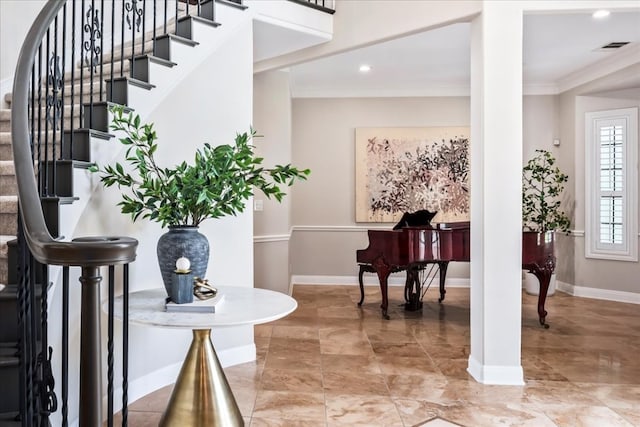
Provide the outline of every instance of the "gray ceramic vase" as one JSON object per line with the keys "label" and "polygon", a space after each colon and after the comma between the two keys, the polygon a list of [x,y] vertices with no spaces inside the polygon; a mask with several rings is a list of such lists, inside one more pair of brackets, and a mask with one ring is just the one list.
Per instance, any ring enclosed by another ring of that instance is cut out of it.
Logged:
{"label": "gray ceramic vase", "polygon": [[168,295],[171,295],[172,274],[175,270],[175,264],[177,259],[181,257],[185,257],[189,259],[191,263],[191,270],[194,277],[204,278],[206,273],[209,257],[209,246],[208,239],[202,234],[198,232],[198,227],[194,226],[170,226],[168,231],[159,238],[157,245],[157,255],[164,285]]}

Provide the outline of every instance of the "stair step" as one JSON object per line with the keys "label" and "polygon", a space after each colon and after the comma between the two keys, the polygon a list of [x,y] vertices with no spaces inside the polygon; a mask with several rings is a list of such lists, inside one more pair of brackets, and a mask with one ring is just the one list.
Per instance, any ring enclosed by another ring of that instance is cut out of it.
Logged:
{"label": "stair step", "polygon": [[[126,106],[130,103],[128,101],[129,95],[129,87],[133,86],[148,90],[155,88],[155,85],[136,79],[128,77],[123,77],[114,80],[112,84],[108,84],[107,92],[109,92],[111,99],[107,99],[111,102]],[[113,85],[113,91],[110,90]]]}
{"label": "stair step", "polygon": [[11,110],[7,108],[0,108],[0,132],[9,132],[11,129]]}
{"label": "stair step", "polygon": [[21,427],[21,422],[17,421],[18,417],[18,412],[8,412],[4,413],[0,413],[0,427]]}
{"label": "stair step", "polygon": [[15,167],[13,161],[7,160],[0,160],[0,196],[9,195],[13,195],[17,194],[17,186],[15,174]]}
{"label": "stair step", "polygon": [[0,412],[4,413],[17,410],[19,409],[19,393],[14,392],[18,390],[19,382],[19,358],[14,356],[4,356],[0,355],[0,383],[2,386],[0,393]]}
{"label": "stair step", "polygon": [[233,7],[241,10],[245,10],[248,9],[248,6],[244,5],[233,0],[215,0],[217,4],[221,4]]}
{"label": "stair step", "polygon": [[0,347],[0,358],[18,357],[18,348],[15,346],[7,346],[5,347]]}
{"label": "stair step", "polygon": [[[11,141],[11,132],[0,132],[0,160],[11,161],[13,160],[13,155]],[[46,157],[51,160],[53,157],[54,144],[52,143],[53,139],[53,132],[49,131],[47,135],[48,142]],[[58,131],[56,135],[55,151],[56,157],[59,157],[61,152],[61,136]],[[40,153],[40,159],[45,159],[45,152],[43,147]],[[41,138],[43,145],[45,140],[44,130]]]}
{"label": "stair step", "polygon": [[0,196],[0,213],[17,213],[18,205],[18,199],[17,195],[7,195],[5,196]]}
{"label": "stair step", "polygon": [[9,282],[8,262],[9,254],[8,256],[9,248],[8,243],[16,238],[14,235],[0,235],[0,284],[8,284]]}
{"label": "stair step", "polygon": [[131,77],[146,82],[150,82],[151,78],[150,74],[151,64],[158,64],[170,68],[178,64],[163,58],[147,54],[139,56],[137,56],[134,60],[135,65]]}
{"label": "stair step", "polygon": [[156,42],[156,50],[155,54],[156,56],[167,60],[171,60],[171,41],[175,42],[192,47],[197,46],[199,43],[187,38],[178,35],[172,34],[167,34],[157,37]]}
{"label": "stair step", "polygon": [[176,30],[176,34],[188,39],[193,39],[193,23],[198,22],[202,24],[214,27],[221,25],[214,21],[204,18],[197,16],[185,16],[178,19],[178,25]]}
{"label": "stair step", "polygon": [[18,357],[11,355],[13,356],[6,356],[0,355],[0,369],[8,367],[18,366],[19,361]]}
{"label": "stair step", "polygon": [[18,201],[18,197],[15,195],[8,195],[4,196],[0,196],[0,235],[17,235],[17,223]]}

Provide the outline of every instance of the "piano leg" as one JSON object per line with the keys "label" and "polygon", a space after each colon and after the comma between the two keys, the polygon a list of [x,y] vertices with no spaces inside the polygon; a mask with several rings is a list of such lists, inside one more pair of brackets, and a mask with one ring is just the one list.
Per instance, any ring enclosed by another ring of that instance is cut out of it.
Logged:
{"label": "piano leg", "polygon": [[385,263],[382,258],[379,258],[374,261],[373,266],[378,276],[379,280],[382,298],[382,304],[381,302],[382,315],[385,319],[389,320],[390,318],[387,313],[388,307],[388,278],[391,272],[391,267]]}
{"label": "piano leg", "polygon": [[420,271],[423,267],[419,265],[410,265],[407,269],[407,276],[405,284],[405,310],[410,311],[417,311],[422,309],[422,302],[420,298],[421,290]]}
{"label": "piano leg", "polygon": [[441,261],[443,262],[438,262],[439,270],[439,285],[440,297],[438,301],[440,304],[443,300],[444,302],[446,292],[445,287],[446,275],[449,263],[448,261]]}
{"label": "piano leg", "polygon": [[538,304],[537,309],[539,317],[539,321],[541,325],[545,328],[549,328],[549,323],[548,325],[545,321],[547,313],[545,309],[545,303],[549,285],[550,279],[551,274],[546,274],[544,269],[535,269],[530,272],[535,275],[539,281],[540,286],[538,298]]}
{"label": "piano leg", "polygon": [[360,306],[363,304],[365,296],[364,292],[363,279],[363,275],[365,271],[371,271],[370,267],[366,266],[367,265],[360,264],[359,269],[359,274],[358,276],[359,280],[359,284],[361,297],[359,303],[358,301],[358,306]]}
{"label": "piano leg", "polygon": [[528,270],[535,275],[539,281],[540,287],[538,298],[538,304],[537,308],[539,317],[540,324],[545,328],[549,328],[549,324],[545,322],[547,313],[545,309],[545,304],[551,277],[555,267],[555,263],[553,260],[549,261],[542,267],[536,266]]}

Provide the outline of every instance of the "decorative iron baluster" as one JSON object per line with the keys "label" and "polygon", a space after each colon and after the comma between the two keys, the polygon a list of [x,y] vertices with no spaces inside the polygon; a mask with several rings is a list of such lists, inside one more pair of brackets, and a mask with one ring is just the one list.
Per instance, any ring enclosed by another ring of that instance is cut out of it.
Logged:
{"label": "decorative iron baluster", "polygon": [[126,20],[129,29],[133,30],[133,26],[136,27],[135,31],[140,33],[140,28],[142,21],[143,13],[143,9],[138,7],[138,0],[125,0],[125,8],[127,12],[126,16]]}
{"label": "decorative iron baluster", "polygon": [[61,354],[62,352],[61,368],[62,382],[61,386],[62,410],[62,427],[68,427],[68,401],[69,379],[68,358],[69,360],[69,266],[63,266],[62,296],[62,344]]}
{"label": "decorative iron baluster", "polygon": [[47,329],[48,327],[48,295],[47,293],[49,280],[48,273],[48,269],[46,265],[38,264],[40,268],[42,281],[41,286],[41,331],[40,338],[41,342],[37,359],[38,365],[37,371],[40,376],[37,380],[40,422],[44,425],[48,425],[47,421],[51,413],[57,411],[57,398],[54,392],[55,382],[51,365],[51,360],[53,352],[53,348],[48,345]]}
{"label": "decorative iron baluster", "polygon": [[83,63],[85,67],[90,69],[91,73],[96,73],[101,51],[101,46],[95,42],[102,39],[102,35],[98,10],[94,9],[94,4],[90,5],[85,14],[85,18],[86,22],[83,26],[83,31],[88,37],[83,43]]}
{"label": "decorative iron baluster", "polygon": [[[65,3],[63,7],[63,11],[62,40],[62,53],[61,88],[60,97],[61,103],[62,117],[60,131],[60,141],[61,147],[60,154],[60,158],[64,158],[62,147],[64,143],[64,133],[65,129],[64,114],[64,102],[65,92],[64,77],[66,70],[66,50],[67,14],[67,4]],[[74,126],[74,118],[72,113],[71,113],[69,126],[72,130]]]}
{"label": "decorative iron baluster", "polygon": [[[91,66],[89,80],[90,80],[89,89],[89,104],[90,102],[88,127],[86,122],[84,125],[85,128],[93,128],[93,108],[94,86],[94,74],[96,73],[97,63],[99,62],[98,57],[100,49],[96,44],[96,40],[93,36],[94,32],[101,40],[101,32],[100,28],[92,28],[92,32],[90,40],[90,46],[92,54],[92,62],[96,63]],[[90,5],[92,27],[100,27],[98,16],[99,11],[95,9],[95,0],[91,0],[91,7]]]}
{"label": "decorative iron baluster", "polygon": [[128,368],[129,328],[129,264],[123,264],[123,301],[122,338],[123,342],[122,367],[122,408],[121,412],[122,418],[122,425],[127,427],[128,421]]}
{"label": "decorative iron baluster", "polygon": [[38,371],[40,372],[41,378],[38,380],[39,414],[41,416],[40,421],[44,423],[43,425],[48,425],[46,420],[48,420],[51,413],[55,412],[58,406],[56,393],[54,393],[55,381],[51,364],[53,349],[50,345],[48,349],[48,356],[45,352],[48,347],[42,347],[41,351],[38,357]]}
{"label": "decorative iron baluster", "polygon": [[[71,51],[71,87],[70,85],[71,92],[70,102],[71,108],[70,115],[73,119],[75,110],[75,67],[76,39],[76,4],[75,0],[72,4],[71,45],[70,47]],[[72,124],[69,135],[69,159],[73,159],[74,145],[74,127],[72,121]],[[79,127],[82,127],[82,112],[80,109],[79,116],[80,120],[79,123]]]}
{"label": "decorative iron baluster", "polygon": [[44,83],[45,81],[44,102],[45,113],[44,130],[44,161],[41,167],[41,178],[44,178],[45,183],[44,188],[45,195],[55,195],[55,188],[49,180],[50,175],[49,172],[49,123],[46,119],[46,98],[49,91],[50,84],[49,79],[49,70],[47,60],[50,50],[50,29],[48,29],[46,33],[46,46],[44,54],[45,70]]}
{"label": "decorative iron baluster", "polygon": [[129,74],[132,78],[134,76],[134,72],[135,62],[134,62],[136,46],[136,38],[135,36],[136,32],[140,32],[140,25],[142,21],[143,15],[143,10],[140,8],[138,8],[138,0],[125,0],[125,8],[127,11],[126,20],[130,30],[131,30],[131,46],[130,69]]}
{"label": "decorative iron baluster", "polygon": [[[100,57],[99,62],[100,66],[99,87],[100,92],[99,97],[99,101],[103,101],[103,91],[104,79],[103,75],[104,63],[104,38],[100,36],[100,48],[99,46],[100,53]],[[101,5],[100,12],[101,10],[100,19],[100,24],[101,22],[100,31],[101,36],[104,31],[104,0],[101,0]]]}
{"label": "decorative iron baluster", "polygon": [[107,96],[107,100],[113,99],[114,72],[114,60],[115,52],[114,48],[115,38],[115,1],[112,1],[111,12],[111,39],[110,62],[110,78],[109,93]]}
{"label": "decorative iron baluster", "polygon": [[64,82],[61,67],[61,61],[60,56],[54,54],[49,61],[48,85],[50,92],[46,97],[46,119],[51,125],[52,130],[56,131],[60,129],[60,124],[62,117],[63,99],[58,95],[63,88]]}
{"label": "decorative iron baluster", "polygon": [[27,426],[33,416],[30,398],[30,394],[31,390],[29,385],[30,371],[30,364],[28,357],[30,353],[29,348],[29,341],[30,327],[29,316],[30,312],[29,283],[29,275],[27,257],[28,250],[24,234],[20,212],[18,212],[18,302],[18,319],[19,333],[18,337],[19,359],[19,391],[20,413]]}
{"label": "decorative iron baluster", "polygon": [[114,397],[114,317],[115,277],[114,266],[108,266],[108,309],[107,352],[108,352],[107,359],[107,427],[113,427]]}

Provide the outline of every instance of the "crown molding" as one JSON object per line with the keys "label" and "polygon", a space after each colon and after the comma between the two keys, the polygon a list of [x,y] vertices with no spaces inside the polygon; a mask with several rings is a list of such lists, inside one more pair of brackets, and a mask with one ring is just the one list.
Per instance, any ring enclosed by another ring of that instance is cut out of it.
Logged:
{"label": "crown molding", "polygon": [[632,65],[640,63],[640,44],[636,43],[632,43],[622,48],[618,51],[589,66],[567,75],[556,82],[559,89],[559,93],[565,92],[574,88],[628,67]]}
{"label": "crown molding", "polygon": [[398,97],[447,97],[470,96],[470,85],[462,84],[460,85],[444,85],[440,86],[434,85],[428,87],[414,88],[383,89],[369,88],[296,88],[294,84],[291,89],[291,98],[375,98]]}
{"label": "crown molding", "polygon": [[553,83],[538,83],[526,84],[526,82],[523,86],[523,95],[556,95],[560,93],[557,84]]}

